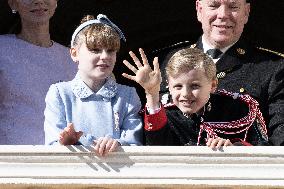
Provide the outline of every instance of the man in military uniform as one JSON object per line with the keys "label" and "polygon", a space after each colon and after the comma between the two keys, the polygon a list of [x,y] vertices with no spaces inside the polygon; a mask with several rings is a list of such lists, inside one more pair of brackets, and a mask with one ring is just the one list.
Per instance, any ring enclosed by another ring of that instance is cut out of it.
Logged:
{"label": "man in military uniform", "polygon": [[[270,145],[284,145],[284,67],[283,54],[274,52],[269,50],[253,46],[243,39],[242,34],[244,26],[248,21],[250,9],[250,3],[245,0],[196,0],[196,8],[198,21],[202,24],[203,34],[195,45],[191,45],[191,47],[201,49],[213,58],[217,68],[217,76],[219,80],[218,88],[234,92],[245,93],[249,94],[259,102],[261,110],[265,119],[268,131]],[[161,71],[163,72],[165,66],[167,62],[167,58],[179,49],[190,46],[189,43],[185,42],[170,46],[161,50],[155,54],[159,56]],[[167,89],[167,85],[164,78],[161,87],[161,92],[165,92],[162,96],[162,101],[166,102],[168,98],[166,93]],[[166,75],[162,73],[163,78]]]}

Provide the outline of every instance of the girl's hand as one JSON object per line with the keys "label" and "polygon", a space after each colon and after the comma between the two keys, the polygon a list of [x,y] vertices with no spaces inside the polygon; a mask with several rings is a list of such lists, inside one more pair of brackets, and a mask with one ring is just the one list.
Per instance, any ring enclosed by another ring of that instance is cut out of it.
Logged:
{"label": "girl's hand", "polygon": [[66,128],[65,126],[64,130],[60,133],[59,139],[59,143],[62,145],[72,145],[77,143],[82,135],[83,135],[83,132],[81,131],[76,132],[74,128],[73,123],[68,123]]}
{"label": "girl's hand", "polygon": [[99,139],[94,141],[95,148],[94,146],[94,148],[96,153],[101,156],[105,156],[106,155],[110,152],[112,152],[116,150],[119,145],[120,147],[120,143],[116,140],[112,138],[108,137],[100,137]]}
{"label": "girl's hand", "polygon": [[122,74],[124,77],[134,81],[140,84],[144,89],[146,94],[155,95],[155,94],[159,94],[160,88],[161,79],[161,75],[159,67],[158,59],[156,56],[153,61],[154,70],[152,70],[149,64],[146,56],[143,50],[140,47],[139,51],[142,59],[142,64],[135,54],[131,51],[129,53],[134,62],[136,66],[136,67],[132,65],[126,60],[122,62],[136,75],[132,76],[125,73]]}
{"label": "girl's hand", "polygon": [[219,149],[223,146],[233,146],[233,145],[229,139],[225,139],[221,138],[217,137],[219,138],[209,138],[206,144],[209,147],[213,150],[214,149]]}

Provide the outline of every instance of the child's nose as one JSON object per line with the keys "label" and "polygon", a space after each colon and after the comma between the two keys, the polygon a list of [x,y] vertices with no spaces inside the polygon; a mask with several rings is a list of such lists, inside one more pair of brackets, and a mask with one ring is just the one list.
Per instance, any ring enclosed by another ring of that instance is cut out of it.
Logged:
{"label": "child's nose", "polygon": [[111,55],[105,50],[103,50],[101,54],[101,58],[104,59],[109,57]]}
{"label": "child's nose", "polygon": [[181,94],[183,97],[187,97],[191,95],[191,91],[188,87],[184,87],[182,91],[181,90]]}

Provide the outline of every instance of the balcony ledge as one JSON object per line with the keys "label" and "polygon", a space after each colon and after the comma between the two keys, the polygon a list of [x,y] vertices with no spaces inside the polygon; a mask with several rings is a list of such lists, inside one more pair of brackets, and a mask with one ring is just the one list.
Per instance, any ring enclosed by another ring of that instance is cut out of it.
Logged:
{"label": "balcony ledge", "polygon": [[100,157],[95,154],[92,147],[78,146],[6,146],[2,145],[0,148],[0,188],[10,189],[27,188],[45,188],[56,189],[69,188],[67,189],[80,188],[84,189],[91,188],[178,188],[258,188],[284,188],[284,147],[243,147],[239,146],[227,147],[217,151],[213,151],[207,147],[177,146],[172,147],[168,146],[129,146],[121,147],[118,151],[111,154],[106,157]]}

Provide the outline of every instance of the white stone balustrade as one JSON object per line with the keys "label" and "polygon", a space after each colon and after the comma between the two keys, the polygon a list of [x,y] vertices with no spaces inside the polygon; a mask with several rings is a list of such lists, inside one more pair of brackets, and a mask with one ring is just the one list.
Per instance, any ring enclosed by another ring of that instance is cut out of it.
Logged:
{"label": "white stone balustrade", "polygon": [[253,188],[257,189],[262,188],[284,188],[284,147],[243,147],[239,146],[227,147],[219,151],[213,151],[207,147],[187,147],[177,146],[173,147],[165,146],[140,146],[136,147],[132,146],[123,147],[117,152],[115,152],[106,157],[99,157],[92,151],[92,147],[75,146],[0,146],[0,189],[16,189],[20,188],[33,189],[71,189],[80,188],[84,189],[97,188],[124,188],[128,189],[137,188],[145,188],[149,189],[160,188],[240,188]]}

